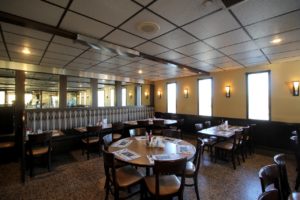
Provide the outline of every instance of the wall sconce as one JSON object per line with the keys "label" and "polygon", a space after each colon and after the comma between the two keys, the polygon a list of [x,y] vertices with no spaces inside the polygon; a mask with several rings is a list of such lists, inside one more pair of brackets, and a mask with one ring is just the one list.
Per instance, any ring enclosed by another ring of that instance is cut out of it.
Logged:
{"label": "wall sconce", "polygon": [[293,96],[299,96],[299,81],[293,81]]}
{"label": "wall sconce", "polygon": [[226,86],[225,89],[225,94],[226,98],[230,98],[230,86]]}
{"label": "wall sconce", "polygon": [[162,93],[159,89],[157,93],[159,98],[161,98],[162,94]]}
{"label": "wall sconce", "polygon": [[184,98],[188,98],[188,93],[189,93],[188,89],[184,89]]}
{"label": "wall sconce", "polygon": [[146,91],[145,94],[146,99],[148,99],[149,95],[148,91],[147,93]]}
{"label": "wall sconce", "polygon": [[129,92],[129,96],[131,100],[132,99],[132,95],[133,96],[131,92]]}

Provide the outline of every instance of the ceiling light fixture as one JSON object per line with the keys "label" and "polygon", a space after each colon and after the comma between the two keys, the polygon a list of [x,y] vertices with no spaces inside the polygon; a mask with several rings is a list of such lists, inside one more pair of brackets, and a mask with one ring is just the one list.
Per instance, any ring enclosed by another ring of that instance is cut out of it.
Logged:
{"label": "ceiling light fixture", "polygon": [[272,40],[271,43],[273,44],[277,44],[281,42],[283,40],[280,38],[276,38]]}
{"label": "ceiling light fixture", "polygon": [[26,48],[23,48],[22,53],[27,55],[31,54],[31,52],[28,48],[24,47]]}
{"label": "ceiling light fixture", "polygon": [[141,74],[142,74],[142,70],[139,70],[138,73]]}
{"label": "ceiling light fixture", "polygon": [[142,33],[150,35],[152,35],[156,33],[160,30],[160,26],[156,23],[155,22],[145,21],[146,22],[141,22],[137,24],[137,30],[141,32]]}

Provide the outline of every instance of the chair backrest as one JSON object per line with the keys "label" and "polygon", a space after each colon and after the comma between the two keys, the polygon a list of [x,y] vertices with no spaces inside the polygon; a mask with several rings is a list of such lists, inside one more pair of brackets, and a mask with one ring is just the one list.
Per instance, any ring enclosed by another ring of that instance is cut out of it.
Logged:
{"label": "chair backrest", "polygon": [[280,179],[280,183],[281,189],[280,187],[281,196],[283,199],[287,199],[291,192],[291,191],[288,180],[286,165],[285,158],[285,154],[278,154],[274,156],[274,161],[277,165],[279,170]]}
{"label": "chair backrest", "polygon": [[280,198],[279,199],[279,194],[278,190],[274,189],[272,190],[271,190],[264,192],[263,193],[259,195],[258,200],[279,200]]}
{"label": "chair backrest", "polygon": [[242,130],[240,131],[235,131],[235,133],[233,137],[233,150],[236,150],[239,146],[240,145],[243,138],[243,132]]}
{"label": "chair backrest", "polygon": [[250,138],[250,126],[246,126],[248,127],[243,127],[243,140],[249,140]]}
{"label": "chair backrest", "polygon": [[184,123],[184,119],[177,119],[177,130],[182,130],[183,125]]}
{"label": "chair backrest", "polygon": [[153,126],[157,128],[163,128],[164,126],[164,120],[158,119],[160,120],[153,120]]}
{"label": "chair backrest", "polygon": [[137,123],[138,125],[146,127],[149,126],[149,120],[137,120]]}
{"label": "chair backrest", "polygon": [[144,136],[146,134],[147,130],[146,128],[135,128],[133,129],[129,129],[129,131],[130,137],[139,136]]}
{"label": "chair backrest", "polygon": [[181,181],[179,191],[178,189],[178,194],[182,192],[183,192],[183,190],[185,182],[185,171],[187,159],[185,158],[180,158],[182,159],[172,160],[155,160],[154,163],[155,184],[155,193],[157,197],[159,193],[160,195],[159,187],[160,183],[159,178],[160,175],[174,175],[179,176],[181,177]]}
{"label": "chair backrest", "polygon": [[121,122],[116,122],[112,123],[112,132],[115,133],[122,133],[123,132],[124,124]]}
{"label": "chair backrest", "polygon": [[265,192],[266,187],[270,185],[274,184],[274,186],[279,192],[280,194],[280,185],[279,187],[280,177],[278,168],[276,164],[271,164],[263,167],[259,170],[259,176],[261,184],[262,192]]}
{"label": "chair backrest", "polygon": [[203,124],[201,123],[196,123],[195,126],[195,130],[198,131],[203,129]]}
{"label": "chair backrest", "polygon": [[163,129],[162,134],[163,136],[170,137],[180,138],[180,132],[176,130],[172,129]]}
{"label": "chair backrest", "polygon": [[45,133],[37,134],[29,134],[28,137],[29,140],[28,141],[30,154],[32,155],[32,149],[35,147],[44,147],[48,146],[48,151],[50,151],[52,144],[52,132],[43,132]]}
{"label": "chair backrest", "polygon": [[201,159],[202,152],[204,145],[203,140],[202,142],[201,138],[197,138],[196,152],[193,160],[193,163],[195,167],[195,173],[198,173],[199,168]]}
{"label": "chair backrest", "polygon": [[109,145],[113,142],[113,138],[112,134],[107,134],[102,137],[102,138],[104,146],[104,149],[107,150],[108,150]]}
{"label": "chair backrest", "polygon": [[211,127],[211,121],[205,121],[204,123],[204,127],[207,128]]}
{"label": "chair backrest", "polygon": [[103,161],[105,173],[106,178],[113,183],[114,186],[116,186],[115,181],[116,181],[115,168],[115,164],[114,160],[115,160],[114,154],[109,152],[105,150],[103,150]]}

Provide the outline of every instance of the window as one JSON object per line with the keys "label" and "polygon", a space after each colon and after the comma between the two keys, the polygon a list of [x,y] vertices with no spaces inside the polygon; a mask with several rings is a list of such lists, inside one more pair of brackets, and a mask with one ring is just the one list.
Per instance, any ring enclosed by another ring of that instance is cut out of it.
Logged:
{"label": "window", "polygon": [[176,83],[170,83],[168,84],[167,85],[167,112],[170,113],[176,113],[176,99],[177,95],[176,88]]}
{"label": "window", "polygon": [[270,91],[269,93],[270,72],[268,71],[269,72],[265,72],[251,73],[247,74],[247,92],[248,100],[247,98],[248,108],[248,119],[267,120],[269,120],[270,116],[269,106],[270,104],[269,99]]}
{"label": "window", "polygon": [[126,106],[126,88],[122,88],[122,106]]}
{"label": "window", "polygon": [[210,78],[208,79],[203,79],[198,81],[198,85],[199,107],[199,115],[208,116],[212,116],[212,79]]}
{"label": "window", "polygon": [[141,85],[138,85],[136,88],[137,92],[136,90],[137,105],[137,106],[141,106],[141,101],[142,103],[141,96],[141,89],[142,89]]}
{"label": "window", "polygon": [[104,107],[104,90],[98,90],[98,107]]}
{"label": "window", "polygon": [[114,106],[115,104],[115,94],[114,89],[111,89],[110,92],[110,106]]}
{"label": "window", "polygon": [[5,91],[0,91],[0,103],[1,105],[5,104]]}

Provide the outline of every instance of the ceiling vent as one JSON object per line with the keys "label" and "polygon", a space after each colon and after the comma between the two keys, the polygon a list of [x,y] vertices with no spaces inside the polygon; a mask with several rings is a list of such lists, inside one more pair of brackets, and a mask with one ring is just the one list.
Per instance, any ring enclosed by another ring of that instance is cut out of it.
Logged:
{"label": "ceiling vent", "polygon": [[145,34],[152,35],[158,32],[160,28],[160,27],[157,23],[153,22],[142,22],[138,24],[137,27],[138,31],[140,31],[140,32]]}

